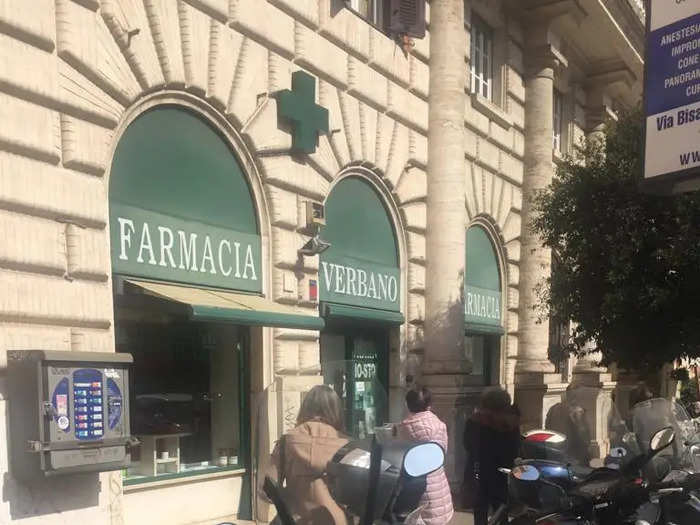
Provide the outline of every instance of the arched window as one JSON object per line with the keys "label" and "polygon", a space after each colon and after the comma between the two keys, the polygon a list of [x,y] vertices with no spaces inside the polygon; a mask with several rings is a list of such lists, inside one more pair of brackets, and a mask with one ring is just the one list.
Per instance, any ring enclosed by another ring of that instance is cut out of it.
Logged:
{"label": "arched window", "polygon": [[503,333],[502,290],[502,282],[497,253],[489,235],[485,228],[478,224],[470,227],[466,233],[466,259],[464,295],[465,309],[465,359],[472,364],[472,375],[476,383],[487,384],[498,382],[500,357],[501,337]]}

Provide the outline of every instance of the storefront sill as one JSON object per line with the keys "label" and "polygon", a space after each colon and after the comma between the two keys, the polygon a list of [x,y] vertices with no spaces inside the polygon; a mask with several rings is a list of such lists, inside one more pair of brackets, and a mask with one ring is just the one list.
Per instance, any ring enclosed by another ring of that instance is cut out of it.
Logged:
{"label": "storefront sill", "polygon": [[246,473],[246,469],[237,467],[231,467],[225,468],[221,467],[219,468],[214,468],[196,473],[182,473],[152,477],[128,480],[123,480],[123,492],[128,493],[155,489],[167,486],[205,481],[221,478],[241,476]]}

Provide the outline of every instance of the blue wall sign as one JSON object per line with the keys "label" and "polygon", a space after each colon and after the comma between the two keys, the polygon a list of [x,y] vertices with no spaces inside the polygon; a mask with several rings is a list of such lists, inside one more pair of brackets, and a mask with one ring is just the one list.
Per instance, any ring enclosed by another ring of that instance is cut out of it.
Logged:
{"label": "blue wall sign", "polygon": [[671,1],[667,0],[651,0],[649,4],[645,88],[646,135],[645,152],[645,179],[651,179],[666,175],[692,171],[700,166],[700,0]]}

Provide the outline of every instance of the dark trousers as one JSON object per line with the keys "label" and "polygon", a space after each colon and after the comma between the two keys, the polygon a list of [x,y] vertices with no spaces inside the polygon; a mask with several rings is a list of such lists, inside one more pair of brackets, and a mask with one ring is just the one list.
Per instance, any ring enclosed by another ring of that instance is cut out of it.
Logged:
{"label": "dark trousers", "polygon": [[[489,497],[488,495],[483,495],[476,504],[474,510],[474,525],[488,525],[488,518],[489,508],[493,513],[505,502],[498,498]],[[507,513],[503,513],[502,517],[499,520],[497,525],[506,524],[507,522]]]}

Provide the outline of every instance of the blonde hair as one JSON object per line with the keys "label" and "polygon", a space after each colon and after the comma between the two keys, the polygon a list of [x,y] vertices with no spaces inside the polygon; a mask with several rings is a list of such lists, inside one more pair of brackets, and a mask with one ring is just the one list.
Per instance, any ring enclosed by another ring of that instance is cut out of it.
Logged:
{"label": "blonde hair", "polygon": [[300,409],[297,419],[297,425],[312,421],[321,421],[333,427],[339,431],[343,431],[343,410],[341,400],[333,389],[324,385],[316,385],[305,396]]}

